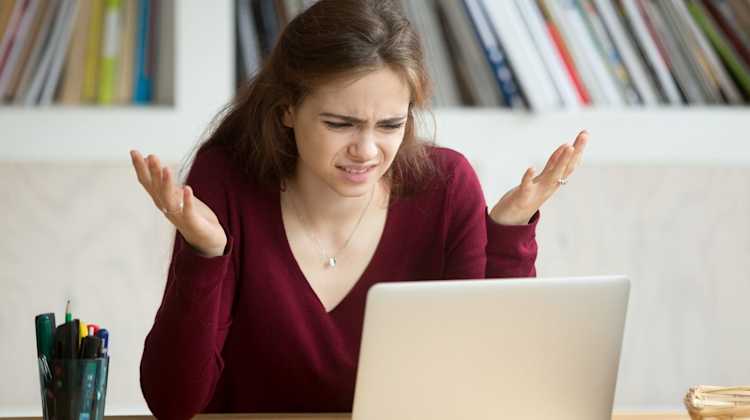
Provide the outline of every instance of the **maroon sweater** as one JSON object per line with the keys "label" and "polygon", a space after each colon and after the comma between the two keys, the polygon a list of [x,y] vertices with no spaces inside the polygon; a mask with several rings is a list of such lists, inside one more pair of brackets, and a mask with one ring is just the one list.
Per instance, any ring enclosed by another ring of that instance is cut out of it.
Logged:
{"label": "maroon sweater", "polygon": [[535,229],[538,212],[526,226],[501,226],[489,219],[485,202],[475,171],[461,154],[448,149],[433,148],[431,155],[442,173],[426,191],[409,198],[392,199],[382,237],[370,264],[348,295],[331,312],[327,312],[305,279],[291,251],[282,225],[279,190],[264,188],[247,179],[220,148],[210,148],[198,153],[187,179],[196,196],[214,210],[229,239],[223,256],[205,258],[195,253],[177,232],[165,292],[152,328],[145,341],[141,365],[141,388],[150,409],[159,419],[187,419],[200,412],[351,412],[367,289],[377,282],[534,276],[536,252]]}

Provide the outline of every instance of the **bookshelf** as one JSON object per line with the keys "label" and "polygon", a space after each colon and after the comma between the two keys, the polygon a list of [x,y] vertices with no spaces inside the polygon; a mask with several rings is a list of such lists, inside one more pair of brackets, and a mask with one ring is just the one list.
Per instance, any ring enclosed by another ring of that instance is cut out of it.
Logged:
{"label": "bookshelf", "polygon": [[129,148],[136,148],[148,153],[156,153],[168,160],[179,161],[195,143],[213,116],[233,94],[234,61],[233,34],[233,6],[231,1],[205,2],[198,0],[175,1],[174,37],[175,41],[174,104],[170,106],[155,105],[141,106],[53,106],[28,108],[16,106],[0,106],[0,161],[127,161]]}
{"label": "bookshelf", "polygon": [[[36,108],[0,107],[0,161],[124,161],[130,148],[157,154],[165,161],[178,162],[191,150],[217,111],[231,98],[235,88],[234,1],[224,0],[208,3],[197,0],[179,0],[175,6],[175,95],[173,107],[152,106],[144,107],[44,107]],[[438,143],[455,148],[474,158],[476,165],[489,167],[502,166],[515,176],[521,173],[517,169],[531,163],[540,165],[557,144],[572,138],[579,129],[586,128],[592,133],[592,141],[586,157],[586,164],[611,164],[750,165],[750,148],[747,144],[747,128],[750,124],[750,107],[684,106],[679,107],[627,108],[596,108],[573,111],[530,112],[509,109],[448,107],[434,109]],[[424,115],[423,133],[431,133],[432,117]]]}

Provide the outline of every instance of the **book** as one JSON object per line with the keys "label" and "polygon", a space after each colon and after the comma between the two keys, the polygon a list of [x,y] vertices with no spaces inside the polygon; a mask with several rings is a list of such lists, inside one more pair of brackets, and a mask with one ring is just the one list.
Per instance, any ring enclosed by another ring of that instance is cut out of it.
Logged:
{"label": "book", "polygon": [[29,0],[26,5],[20,17],[19,24],[16,29],[15,37],[9,44],[5,53],[6,59],[4,65],[0,69],[0,98],[5,98],[9,90],[11,79],[16,72],[20,57],[31,37],[31,23],[35,20],[40,4],[40,0]]}
{"label": "book", "polygon": [[155,50],[156,56],[155,60],[154,101],[158,104],[171,104],[174,100],[175,80],[174,75],[175,67],[174,63],[175,59],[175,27],[174,23],[175,7],[175,0],[161,0],[157,3],[159,8],[157,23],[154,33],[157,46]]}
{"label": "book", "polygon": [[438,0],[438,14],[444,18],[446,31],[446,40],[454,60],[458,64],[456,74],[464,83],[472,104],[484,107],[500,107],[503,103],[499,89],[492,73],[492,68],[488,63],[481,47],[481,43],[465,8],[462,2],[451,0]]}
{"label": "book", "polygon": [[0,0],[0,40],[5,32],[12,13],[15,9],[17,3],[23,0]]}
{"label": "book", "polygon": [[656,75],[660,87],[668,103],[675,105],[681,105],[683,102],[682,97],[673,78],[668,66],[648,28],[640,6],[636,0],[620,0],[621,4],[629,22],[633,28],[633,32],[637,39],[639,44],[643,50],[648,62]]}
{"label": "book", "polygon": [[578,7],[591,36],[598,51],[614,79],[626,104],[640,104],[642,101],[639,93],[633,83],[630,75],[602,19],[598,10],[590,0],[577,0]]}
{"label": "book", "polygon": [[498,36],[490,24],[478,0],[463,0],[464,6],[472,22],[476,33],[482,45],[487,62],[491,66],[505,105],[513,109],[526,108],[527,104],[525,99],[521,93],[519,86]]}
{"label": "book", "polygon": [[705,103],[712,104],[721,103],[722,100],[717,83],[712,79],[704,67],[702,61],[696,55],[698,48],[682,29],[683,25],[679,20],[675,19],[669,0],[647,4],[647,8],[650,12],[657,29],[665,43],[667,52],[673,63],[673,71],[680,86],[687,96],[690,103],[700,104]]}
{"label": "book", "polygon": [[6,90],[4,100],[12,103],[17,94],[21,79],[29,61],[37,39],[42,31],[42,25],[47,14],[47,10],[53,6],[52,2],[48,1],[40,1],[37,10],[36,15],[29,29],[30,32],[28,41],[22,50],[16,66],[10,79],[9,84]]}
{"label": "book", "polygon": [[687,0],[687,7],[699,26],[706,35],[727,67],[730,73],[735,79],[741,90],[746,98],[750,98],[750,70],[741,62],[736,54],[713,22],[701,3],[695,0]]}
{"label": "book", "polygon": [[258,34],[252,9],[249,0],[236,0],[236,6],[237,10],[236,17],[237,32],[239,51],[239,56],[241,65],[239,78],[241,82],[250,78],[259,68],[261,63],[260,48]]}
{"label": "book", "polygon": [[135,77],[133,95],[133,103],[138,104],[145,104],[150,102],[152,98],[152,74],[151,51],[152,43],[151,22],[152,4],[151,0],[139,0],[138,21],[136,35],[135,60]]}
{"label": "book", "polygon": [[15,3],[4,32],[0,41],[0,73],[4,72],[5,65],[8,59],[16,38],[18,34],[22,19],[26,12],[29,6],[30,0],[20,0]]}
{"label": "book", "polygon": [[[26,64],[24,67],[18,86],[13,96],[13,103],[20,105],[26,105],[29,92],[35,75],[41,63],[46,47],[49,43],[52,35],[52,27],[62,5],[62,0],[51,0],[45,11],[45,14],[39,27],[39,31],[34,40],[33,46]],[[27,103],[32,106],[36,101],[36,97]]]}
{"label": "book", "polygon": [[82,102],[87,103],[95,103],[97,95],[101,50],[101,42],[103,29],[104,9],[104,0],[91,0],[88,25],[84,72]]}
{"label": "book", "polygon": [[532,111],[546,111],[558,109],[562,106],[562,100],[555,87],[551,76],[547,73],[542,59],[536,49],[528,29],[524,26],[522,17],[514,2],[510,1],[500,1],[482,0],[480,3],[488,17],[488,20],[498,35],[500,41],[508,56],[525,97]]}
{"label": "book", "polygon": [[120,38],[121,34],[122,5],[121,0],[105,0],[104,9],[103,37],[101,46],[97,98],[99,104],[107,105],[114,102],[118,80],[118,74],[121,42]]}
{"label": "book", "polygon": [[49,72],[45,78],[43,87],[40,94],[39,104],[43,106],[47,106],[52,104],[53,98],[58,87],[64,61],[69,49],[79,2],[76,0],[64,0],[65,9],[61,22],[59,37],[55,37],[57,42],[52,45],[52,56],[49,68]]}
{"label": "book", "polygon": [[610,0],[595,0],[595,5],[611,35],[614,44],[621,56],[623,62],[644,105],[649,106],[653,106],[658,105],[659,99],[654,80],[649,75],[645,65],[634,44],[634,40],[630,38],[620,17],[614,6]]}
{"label": "book", "polygon": [[60,0],[60,5],[56,10],[53,24],[44,46],[38,66],[32,69],[33,76],[21,102],[26,106],[33,106],[39,103],[41,96],[48,79],[56,51],[62,37],[68,16],[71,4],[71,0]]}
{"label": "book", "polygon": [[434,101],[436,106],[461,106],[461,96],[457,88],[454,66],[447,54],[448,48],[441,31],[433,0],[423,0],[418,2],[407,1],[403,4],[405,13],[421,37],[425,59],[429,73],[435,81],[433,88]]}
{"label": "book", "polygon": [[573,82],[576,92],[581,103],[587,105],[591,105],[591,99],[582,79],[579,71],[560,31],[551,15],[547,6],[543,0],[537,0],[537,4],[544,20],[547,31],[563,61],[565,65],[565,68]]}
{"label": "book", "polygon": [[572,79],[566,68],[562,58],[547,30],[543,17],[536,3],[525,0],[515,0],[516,5],[519,10],[523,20],[529,31],[532,41],[539,52],[546,69],[551,78],[564,107],[571,109],[579,108],[583,104],[579,99]]}
{"label": "book", "polygon": [[132,102],[134,81],[134,68],[136,28],[137,23],[138,5],[137,0],[123,0],[123,18],[119,66],[119,77],[117,83],[116,103],[121,104],[127,104]]}
{"label": "book", "polygon": [[747,46],[740,35],[741,31],[735,29],[735,27],[730,23],[732,20],[731,14],[726,17],[719,9],[714,2],[704,0],[702,3],[710,14],[715,22],[731,45],[733,46],[734,50],[746,66],[750,66],[750,46]]}
{"label": "book", "polygon": [[622,91],[619,86],[615,76],[610,70],[595,37],[591,32],[587,25],[586,19],[582,9],[578,5],[575,0],[560,0],[563,23],[569,25],[573,37],[572,43],[578,45],[586,61],[586,65],[592,69],[593,76],[596,80],[602,96],[598,105],[603,105],[621,107],[626,105],[626,99]]}
{"label": "book", "polygon": [[730,104],[738,104],[742,103],[742,97],[739,91],[723,65],[715,51],[711,46],[704,33],[699,28],[690,14],[684,1],[680,0],[671,0],[673,6],[678,16],[686,26],[692,35],[698,45],[697,48],[701,53],[712,76],[717,82],[726,102]]}
{"label": "book", "polygon": [[83,84],[86,60],[86,45],[88,30],[88,26],[91,10],[91,0],[79,0],[79,4],[71,47],[66,61],[61,90],[59,99],[60,103],[72,105],[82,103]]}

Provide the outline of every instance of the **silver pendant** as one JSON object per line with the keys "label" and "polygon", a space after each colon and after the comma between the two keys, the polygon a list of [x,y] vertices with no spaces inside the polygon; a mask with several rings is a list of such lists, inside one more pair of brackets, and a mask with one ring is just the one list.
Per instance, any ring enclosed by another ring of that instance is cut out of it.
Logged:
{"label": "silver pendant", "polygon": [[336,259],[334,255],[333,257],[329,257],[328,262],[327,260],[326,266],[329,268],[334,268],[336,265]]}

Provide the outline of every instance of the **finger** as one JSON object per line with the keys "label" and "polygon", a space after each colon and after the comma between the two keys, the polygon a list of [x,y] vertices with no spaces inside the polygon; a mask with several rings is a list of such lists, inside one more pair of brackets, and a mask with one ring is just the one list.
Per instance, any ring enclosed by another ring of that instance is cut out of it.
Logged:
{"label": "finger", "polygon": [[186,185],[181,188],[183,203],[183,211],[185,214],[189,214],[193,211],[194,205],[193,196],[194,198],[193,192],[191,186]]}
{"label": "finger", "polygon": [[588,140],[588,132],[584,130],[578,135],[574,144],[575,152],[573,157],[571,161],[568,165],[564,173],[564,178],[568,178],[575,170],[580,164],[582,159],[583,153],[587,144]]}
{"label": "finger", "polygon": [[136,150],[131,150],[131,160],[136,172],[137,177],[139,182],[146,188],[150,188],[151,176],[147,164],[144,160],[141,154]]}
{"label": "finger", "polygon": [[565,171],[573,157],[575,150],[572,145],[566,145],[566,146],[562,155],[558,160],[554,168],[551,172],[551,176],[548,180],[549,183],[553,183],[557,185],[559,180],[564,178]]}
{"label": "finger", "polygon": [[534,178],[535,171],[533,167],[529,167],[525,172],[522,178],[521,184],[521,188],[524,189],[530,187],[533,182]]}
{"label": "finger", "polygon": [[566,144],[562,144],[552,153],[540,175],[540,176],[553,167],[558,160],[560,156],[564,151]]}
{"label": "finger", "polygon": [[147,156],[146,161],[147,161],[152,181],[151,186],[151,191],[155,200],[157,205],[161,208],[163,208],[165,204],[161,201],[162,195],[162,186],[161,165],[159,159],[154,154]]}
{"label": "finger", "polygon": [[181,211],[183,201],[182,192],[173,182],[170,167],[164,167],[162,170],[162,202],[166,210],[171,213],[176,213]]}

